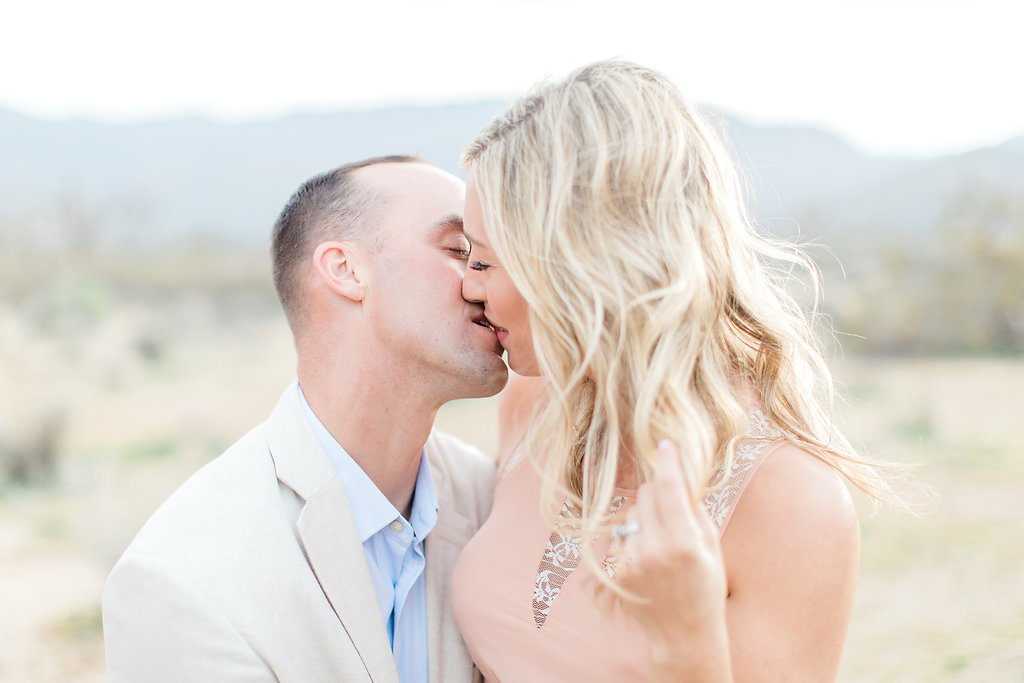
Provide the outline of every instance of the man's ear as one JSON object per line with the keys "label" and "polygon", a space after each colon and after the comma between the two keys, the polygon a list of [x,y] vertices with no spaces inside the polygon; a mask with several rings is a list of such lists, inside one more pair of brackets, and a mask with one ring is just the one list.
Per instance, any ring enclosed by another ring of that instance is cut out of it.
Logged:
{"label": "man's ear", "polygon": [[361,302],[366,295],[363,269],[360,257],[361,253],[352,242],[331,241],[319,244],[314,251],[313,262],[317,275],[332,291],[355,302]]}

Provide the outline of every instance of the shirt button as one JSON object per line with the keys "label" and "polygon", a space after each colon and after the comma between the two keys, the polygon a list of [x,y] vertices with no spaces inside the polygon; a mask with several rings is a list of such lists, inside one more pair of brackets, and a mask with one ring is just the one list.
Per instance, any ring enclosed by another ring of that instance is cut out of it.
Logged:
{"label": "shirt button", "polygon": [[390,529],[396,533],[401,533],[404,528],[403,522],[397,519],[390,523]]}

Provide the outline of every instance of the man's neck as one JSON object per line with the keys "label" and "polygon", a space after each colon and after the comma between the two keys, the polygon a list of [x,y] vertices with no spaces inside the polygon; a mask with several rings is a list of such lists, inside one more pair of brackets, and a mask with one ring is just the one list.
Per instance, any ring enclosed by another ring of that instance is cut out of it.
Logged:
{"label": "man's neck", "polygon": [[402,515],[408,519],[423,449],[438,409],[415,403],[410,393],[387,383],[369,381],[365,378],[330,384],[323,381],[323,375],[303,373],[300,363],[299,383],[311,409],[333,438],[337,441]]}

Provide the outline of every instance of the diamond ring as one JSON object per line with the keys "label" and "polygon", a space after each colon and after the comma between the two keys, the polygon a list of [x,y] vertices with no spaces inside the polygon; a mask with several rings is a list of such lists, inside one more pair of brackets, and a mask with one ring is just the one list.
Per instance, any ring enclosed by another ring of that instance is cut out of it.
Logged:
{"label": "diamond ring", "polygon": [[623,539],[630,535],[638,533],[640,530],[639,522],[634,520],[625,524],[612,526],[611,533],[613,538]]}

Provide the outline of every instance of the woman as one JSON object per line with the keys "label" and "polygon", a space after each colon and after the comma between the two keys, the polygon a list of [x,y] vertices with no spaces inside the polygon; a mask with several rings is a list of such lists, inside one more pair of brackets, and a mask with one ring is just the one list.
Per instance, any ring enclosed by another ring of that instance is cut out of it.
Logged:
{"label": "woman", "polygon": [[759,237],[746,218],[732,164],[713,131],[662,75],[636,65],[615,61],[593,64],[524,98],[480,134],[462,157],[468,174],[465,228],[472,247],[463,289],[466,299],[480,301],[515,373],[537,379],[512,381],[503,401],[499,481],[491,517],[462,553],[452,583],[453,608],[470,650],[486,678],[508,682],[554,680],[821,681],[835,677],[853,600],[859,556],[859,529],[844,477],[878,500],[888,493],[875,465],[858,457],[829,419],[830,378],[803,311],[785,289],[789,271],[801,256]]}

